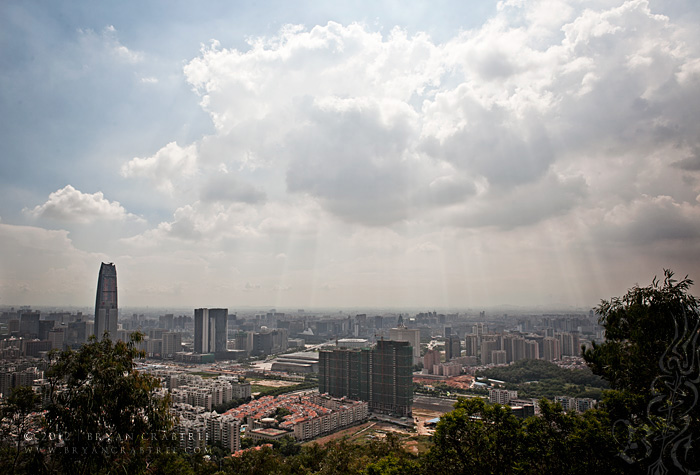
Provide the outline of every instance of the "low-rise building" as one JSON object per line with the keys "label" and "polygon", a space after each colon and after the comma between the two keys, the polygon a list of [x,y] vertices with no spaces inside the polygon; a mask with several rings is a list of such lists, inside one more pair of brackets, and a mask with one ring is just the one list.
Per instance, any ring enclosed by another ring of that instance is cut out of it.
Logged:
{"label": "low-rise building", "polygon": [[[292,435],[299,441],[309,440],[319,436],[332,433],[344,428],[366,420],[369,414],[367,402],[354,401],[343,398],[339,399],[316,394],[302,396],[296,395],[283,395],[278,397],[266,396],[239,407],[229,410],[224,414],[235,417],[243,424],[248,424],[248,430],[246,435],[257,439],[273,439],[280,438],[287,434]],[[291,413],[285,416],[279,421],[271,418],[278,408],[285,408]],[[278,430],[283,432],[272,431],[268,429]]]}

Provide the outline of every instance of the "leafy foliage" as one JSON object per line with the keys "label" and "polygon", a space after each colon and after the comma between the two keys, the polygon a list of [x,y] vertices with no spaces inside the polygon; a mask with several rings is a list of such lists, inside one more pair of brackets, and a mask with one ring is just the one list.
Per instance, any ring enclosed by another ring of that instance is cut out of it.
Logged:
{"label": "leafy foliage", "polygon": [[574,384],[601,387],[607,386],[600,376],[596,376],[589,369],[574,370],[562,368],[551,362],[543,360],[524,359],[507,366],[497,367],[492,368],[481,371],[478,375],[514,383],[522,383],[532,381],[540,381],[558,379]]}
{"label": "leafy foliage", "polygon": [[292,414],[292,412],[288,409],[284,407],[277,407],[273,415],[273,416],[277,421],[279,423],[283,421],[285,416]]}
{"label": "leafy foliage", "polygon": [[68,350],[54,354],[47,375],[51,387],[46,415],[47,433],[63,434],[66,450],[57,450],[54,455],[64,473],[105,473],[120,472],[133,473],[142,470],[149,462],[149,454],[155,450],[166,449],[172,445],[169,432],[173,426],[167,399],[160,398],[154,392],[159,386],[159,381],[150,375],[142,374],[135,370],[133,359],[143,355],[134,346],[140,339],[140,334],[133,334],[129,344],[118,340],[115,344],[107,337],[98,342],[93,339],[76,351]]}
{"label": "leafy foliage", "polygon": [[418,458],[403,449],[399,440],[394,434],[387,434],[386,439],[379,441],[372,441],[365,445],[351,443],[344,439],[332,441],[323,446],[314,443],[300,447],[295,441],[290,441],[274,444],[272,448],[266,447],[245,452],[240,456],[224,460],[223,469],[225,473],[250,473],[296,475],[307,474],[319,474],[333,475],[342,473],[360,475],[366,474],[419,473],[420,466]]}
{"label": "leafy foliage", "polygon": [[213,406],[213,410],[220,414],[222,414],[231,409],[250,402],[251,398],[244,398],[238,399],[234,398],[228,402]]}
{"label": "leafy foliage", "polygon": [[584,358],[595,373],[608,380],[613,390],[606,393],[603,404],[615,422],[614,429],[623,450],[622,456],[636,469],[657,473],[664,473],[671,468],[691,472],[700,471],[700,457],[696,450],[687,450],[700,444],[700,408],[697,383],[700,379],[700,358],[698,344],[700,333],[700,306],[698,300],[688,292],[693,283],[688,277],[679,281],[673,278],[673,272],[665,269],[663,281],[654,278],[650,286],[644,287],[635,286],[622,297],[601,302],[598,308],[599,322],[605,329],[606,341],[585,351]]}
{"label": "leafy foliage", "polygon": [[[671,271],[666,270],[663,282],[654,279],[651,285],[643,288],[636,286],[627,292],[623,297],[601,302],[596,311],[600,315],[599,322],[605,330],[606,341],[585,351],[583,356],[595,374],[602,376],[610,383],[611,388],[630,392],[640,396],[645,402],[651,398],[653,384],[660,374],[660,363],[664,357],[671,357],[668,352],[677,337],[692,328],[696,328],[700,319],[697,300],[688,291],[693,282],[686,277],[680,281],[675,280]],[[681,347],[678,351],[697,351],[697,348]],[[691,356],[684,354],[686,360]],[[637,407],[638,410],[646,407]]]}
{"label": "leafy foliage", "polygon": [[252,385],[253,392],[258,392],[260,393],[258,397],[263,396],[279,396],[279,395],[297,391],[309,389],[314,389],[318,387],[318,382],[305,382],[294,385],[278,387],[272,387],[257,385]]}
{"label": "leafy foliage", "polygon": [[520,456],[519,450],[520,424],[509,408],[500,405],[490,406],[479,398],[466,399],[460,398],[453,411],[442,416],[437,426],[434,437],[435,447],[427,454],[426,461],[429,466],[441,470],[462,474],[483,472],[504,473],[511,473],[516,461]]}
{"label": "leafy foliage", "polygon": [[437,426],[434,439],[435,445],[423,460],[426,471],[447,471],[459,474],[486,473],[519,474],[587,474],[596,472],[612,474],[622,473],[622,461],[617,456],[605,414],[597,411],[590,411],[583,415],[565,414],[559,405],[554,405],[544,399],[539,403],[543,416],[524,419],[517,419],[507,407],[498,405],[491,406],[479,399],[460,399],[455,406],[455,410],[443,416]]}
{"label": "leafy foliage", "polygon": [[0,457],[3,466],[10,468],[10,473],[14,473],[19,467],[30,468],[24,466],[32,464],[32,457],[23,457],[22,445],[31,425],[30,414],[38,410],[41,398],[30,386],[20,386],[12,389],[10,396],[5,400],[0,408],[0,427],[2,440],[12,440],[14,447],[6,446]]}
{"label": "leafy foliage", "polygon": [[500,380],[506,382],[506,388],[517,390],[520,397],[540,398],[545,397],[552,399],[559,394],[573,397],[589,397],[600,400],[602,394],[602,390],[608,387],[607,383],[599,376],[594,374],[589,368],[575,370],[562,368],[553,363],[542,360],[531,360],[527,359],[516,362],[508,366],[491,368],[480,372],[479,376]]}

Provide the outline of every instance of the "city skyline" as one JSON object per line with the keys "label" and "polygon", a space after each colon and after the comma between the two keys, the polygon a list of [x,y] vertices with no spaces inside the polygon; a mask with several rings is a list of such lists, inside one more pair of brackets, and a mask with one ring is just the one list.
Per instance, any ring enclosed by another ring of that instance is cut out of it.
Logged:
{"label": "city skyline", "polygon": [[119,297],[122,308],[478,308],[495,307],[588,308],[637,284],[646,285],[665,268],[700,280],[700,30],[700,7],[691,0],[438,2],[359,2],[348,5],[222,2],[187,3],[39,4],[10,0],[1,4],[0,135],[4,145],[0,169],[0,306],[90,306],[94,295],[94,270],[100,262],[112,262],[120,268]]}

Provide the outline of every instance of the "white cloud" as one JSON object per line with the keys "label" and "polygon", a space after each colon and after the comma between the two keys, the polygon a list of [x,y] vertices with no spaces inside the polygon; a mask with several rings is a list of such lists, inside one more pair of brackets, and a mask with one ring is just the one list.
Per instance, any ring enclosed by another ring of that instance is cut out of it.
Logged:
{"label": "white cloud", "polygon": [[264,202],[266,198],[266,193],[249,183],[243,182],[237,178],[235,174],[227,172],[224,165],[224,171],[216,171],[203,183],[200,195],[204,201],[233,202],[249,203],[251,204]]}
{"label": "white cloud", "polygon": [[46,218],[61,221],[81,223],[89,223],[100,220],[115,221],[122,221],[128,219],[141,219],[129,213],[116,201],[111,202],[105,198],[102,192],[97,192],[93,194],[83,193],[70,185],[67,186],[50,194],[48,199],[43,205],[38,205],[31,210],[25,209],[26,213],[35,217]]}
{"label": "white cloud", "polygon": [[[237,49],[212,42],[184,67],[184,74],[214,126],[206,135],[189,133],[186,146],[173,142],[124,163],[120,173],[170,196],[165,199],[146,192],[133,198],[148,216],[158,216],[148,231],[121,232],[118,246],[133,259],[134,275],[158,281],[157,268],[168,268],[167,286],[157,285],[148,296],[167,294],[166,300],[191,291],[199,297],[230,295],[247,299],[268,306],[276,297],[298,303],[352,304],[355,295],[369,303],[468,302],[500,300],[500,288],[528,302],[557,291],[574,302],[595,303],[605,288],[623,282],[625,271],[654,272],[673,265],[697,267],[700,208],[700,40],[697,29],[653,12],[648,1],[514,1],[502,2],[491,20],[438,43],[423,33],[410,34],[401,28],[380,32],[370,25],[329,23],[312,27],[284,26],[276,35],[252,38],[246,47]],[[101,35],[97,51],[119,65],[145,58],[117,41],[113,27]],[[48,202],[29,213],[42,216],[59,213]],[[151,70],[130,76],[154,84]],[[115,206],[100,196],[95,202],[109,210]],[[328,282],[335,291],[320,292]]]}
{"label": "white cloud", "polygon": [[85,57],[90,59],[90,63],[95,64],[108,60],[114,62],[124,64],[135,65],[144,61],[145,57],[144,52],[133,50],[121,43],[117,29],[113,25],[108,25],[99,32],[89,29],[79,29],[78,34],[84,50]]}
{"label": "white cloud", "polygon": [[117,37],[117,31],[115,27],[109,24],[103,31],[103,37],[108,46],[115,57],[123,61],[130,63],[138,63],[143,61],[144,57],[143,53],[138,51],[134,51],[121,44]]}
{"label": "white cloud", "polygon": [[179,208],[174,212],[172,220],[161,222],[157,227],[142,234],[123,239],[124,242],[137,247],[157,248],[176,241],[178,246],[187,243],[197,248],[203,243],[215,246],[228,241],[254,243],[261,239],[283,236],[307,236],[316,234],[319,225],[317,219],[319,211],[318,207],[302,199],[283,203],[266,203],[258,207],[243,203],[214,201],[210,202],[199,201]]}
{"label": "white cloud", "polygon": [[580,178],[565,178],[550,174],[537,182],[531,183],[506,190],[500,189],[493,189],[462,206],[451,209],[445,217],[445,224],[454,223],[469,227],[496,226],[503,228],[513,228],[535,224],[554,216],[565,214],[582,202],[587,192],[587,186],[584,180]]}
{"label": "white cloud", "polygon": [[145,158],[136,157],[121,167],[121,174],[125,177],[143,177],[149,179],[159,191],[172,195],[175,190],[175,184],[190,187],[186,180],[194,176],[198,172],[197,159],[197,149],[195,143],[182,148],[175,142],[170,142],[159,150],[152,156]]}
{"label": "white cloud", "polygon": [[410,251],[414,252],[432,254],[440,252],[441,248],[437,245],[429,241],[421,243]]}
{"label": "white cloud", "polygon": [[404,156],[411,138],[415,133],[415,114],[405,103],[383,102],[361,99],[346,100],[331,98],[310,105],[305,126],[299,128],[290,134],[288,152],[291,156],[287,173],[287,186],[290,192],[306,192],[319,198],[329,210],[344,219],[370,224],[383,224],[407,217],[407,190],[410,186],[411,162]]}
{"label": "white cloud", "polygon": [[[660,243],[669,247],[663,256],[676,263],[671,244],[694,239],[700,181],[697,172],[699,84],[697,34],[651,11],[647,1],[581,3],[564,1],[502,2],[496,15],[482,26],[437,45],[425,34],[410,35],[399,28],[383,35],[363,25],[286,26],[276,36],[251,39],[246,50],[229,49],[214,41],[184,68],[185,77],[197,92],[217,131],[198,142],[199,202],[180,208],[171,219],[142,237],[150,243],[171,240],[234,248],[265,266],[293,266],[305,259],[314,270],[314,282],[335,281],[329,276],[344,272],[343,288],[362,287],[351,279],[397,278],[423,285],[412,273],[445,272],[445,295],[459,291],[460,267],[477,267],[487,281],[510,268],[526,272],[528,262],[555,274],[558,267],[585,267],[589,275]],[[600,290],[589,286],[585,292],[578,276],[570,282],[570,296],[580,301]],[[603,243],[626,242],[630,247],[618,257],[594,258],[607,254]],[[514,277],[512,281],[534,292],[533,284]],[[437,256],[451,256],[441,269],[435,262]],[[648,257],[645,269],[657,266],[659,259]],[[475,248],[463,249],[459,239],[467,239]],[[266,282],[267,288],[287,284]],[[612,218],[626,213],[627,221]],[[509,248],[503,258],[499,246]]]}
{"label": "white cloud", "polygon": [[0,274],[0,301],[4,304],[29,304],[33,305],[50,304],[64,304],[73,305],[94,300],[94,287],[100,262],[108,260],[106,256],[84,252],[76,248],[65,230],[48,230],[31,226],[20,226],[0,223],[0,260],[2,267]]}
{"label": "white cloud", "polygon": [[700,237],[700,208],[697,203],[677,202],[668,196],[651,196],[643,195],[628,204],[618,205],[606,212],[598,230],[601,241],[606,242],[612,240],[623,243],[642,244],[651,244],[663,241],[670,241],[692,243],[697,242]]}
{"label": "white cloud", "polygon": [[[185,67],[185,76],[202,97],[202,105],[210,114],[218,132],[202,141],[202,155],[209,164],[227,157],[227,167],[245,171],[248,178],[261,170],[269,170],[266,180],[241,186],[270,195],[283,175],[288,192],[302,193],[317,200],[328,211],[346,222],[380,226],[453,214],[448,208],[460,207],[468,218],[456,220],[461,226],[481,226],[488,223],[506,227],[528,225],[587,204],[584,189],[598,178],[586,175],[592,155],[603,161],[613,159],[622,151],[637,150],[639,155],[655,153],[673,143],[686,150],[698,142],[690,104],[699,104],[696,76],[698,47],[684,42],[681,27],[650,11],[648,3],[641,0],[607,7],[605,1],[587,8],[576,2],[508,2],[480,29],[465,32],[444,43],[435,45],[425,34],[408,35],[398,28],[383,36],[362,25],[330,23],[307,30],[296,25],[283,28],[276,37],[251,39],[248,51],[228,50],[215,41]],[[683,169],[694,169],[690,158],[675,151],[666,160]],[[668,187],[674,178],[661,171],[655,176],[656,188]],[[620,177],[628,177],[629,164],[619,167]],[[555,178],[564,169],[568,178]]]}
{"label": "white cloud", "polygon": [[143,59],[143,54],[129,50],[128,48],[122,45],[116,45],[113,49],[115,55],[124,60],[128,62],[133,63],[141,62]]}

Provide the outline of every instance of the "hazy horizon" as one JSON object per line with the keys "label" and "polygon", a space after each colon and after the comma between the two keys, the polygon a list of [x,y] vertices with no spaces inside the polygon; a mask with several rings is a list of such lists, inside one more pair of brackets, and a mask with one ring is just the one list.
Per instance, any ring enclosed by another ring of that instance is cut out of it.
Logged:
{"label": "hazy horizon", "polygon": [[[413,316],[419,313],[435,312],[439,314],[456,314],[471,319],[478,318],[480,312],[485,312],[485,318],[499,319],[503,317],[552,314],[587,314],[594,307],[558,307],[499,305],[488,307],[468,308],[458,307],[450,308],[428,307],[364,307],[360,306],[338,307],[309,307],[305,308],[233,305],[210,306],[195,305],[178,307],[158,306],[133,306],[119,307],[120,318],[124,318],[134,314],[142,314],[147,316],[162,315],[169,313],[177,315],[193,315],[196,308],[227,308],[230,315],[238,314],[243,317],[252,315],[256,313],[266,313],[272,311],[284,313],[288,316],[303,315],[317,316],[321,314],[332,315],[345,314],[351,316],[364,313],[376,315],[399,314]],[[81,311],[91,316],[95,306],[83,305],[8,305],[4,304],[0,306],[0,311],[7,311],[12,308],[28,307],[32,310],[38,310],[43,312],[60,311],[76,312]]]}
{"label": "hazy horizon", "polygon": [[11,0],[1,2],[0,135],[0,306],[87,304],[94,300],[100,262],[116,263],[120,307],[337,308],[588,308],[662,275],[664,267],[700,280],[700,11],[700,4],[690,0],[617,0],[378,2],[361,1],[342,5],[307,1],[231,2],[30,2]]}

